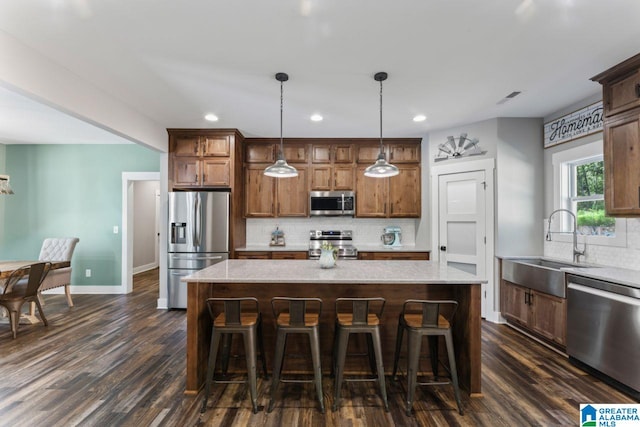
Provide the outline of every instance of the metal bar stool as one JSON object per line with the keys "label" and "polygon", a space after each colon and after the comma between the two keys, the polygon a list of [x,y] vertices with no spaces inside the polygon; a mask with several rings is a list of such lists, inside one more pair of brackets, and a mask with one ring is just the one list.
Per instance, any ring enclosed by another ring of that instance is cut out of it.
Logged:
{"label": "metal bar stool", "polygon": [[[419,300],[406,300],[403,305],[403,309],[399,316],[393,372],[392,376],[395,381],[403,336],[405,329],[408,335],[407,350],[408,377],[406,414],[410,416],[415,396],[416,385],[434,385],[453,384],[455,397],[460,415],[463,415],[463,411],[460,396],[451,327],[451,322],[458,306],[457,301],[443,300],[439,301]],[[422,339],[426,335],[429,339],[429,344],[431,364],[434,377],[434,381],[426,382],[418,382],[419,361],[421,352]],[[450,381],[438,381],[438,336],[444,336],[448,356]]]}
{"label": "metal bar stool", "polygon": [[[262,321],[257,298],[245,297],[243,298],[210,298],[206,300],[210,315],[213,320],[209,358],[207,371],[205,393],[202,406],[201,413],[205,412],[212,382],[228,384],[248,383],[254,413],[258,413],[257,396],[257,345],[259,349],[265,377],[267,377],[267,373],[262,331]],[[215,380],[214,375],[218,350],[221,338],[225,344],[222,353],[223,372],[226,374],[232,334],[241,334],[243,338],[247,370],[247,380],[242,381],[236,380]]]}
{"label": "metal bar stool", "polygon": [[[322,388],[322,380],[319,335],[319,321],[322,310],[322,300],[318,298],[298,298],[274,297],[271,301],[273,313],[276,323],[277,336],[273,368],[273,377],[271,387],[271,395],[268,412],[273,410],[276,392],[280,382],[287,383],[315,383],[316,390],[321,412],[325,412]],[[303,333],[309,336],[314,374],[314,380],[292,379],[281,379],[287,335],[292,333]]]}
{"label": "metal bar stool", "polygon": [[[333,411],[337,411],[343,381],[378,381],[386,412],[389,411],[384,374],[380,334],[380,320],[386,302],[384,298],[338,298],[335,302],[336,319],[335,326],[333,368],[335,375]],[[367,334],[367,338],[369,362],[372,370],[377,372],[377,378],[354,378],[344,379],[344,369],[349,337],[351,333]]]}

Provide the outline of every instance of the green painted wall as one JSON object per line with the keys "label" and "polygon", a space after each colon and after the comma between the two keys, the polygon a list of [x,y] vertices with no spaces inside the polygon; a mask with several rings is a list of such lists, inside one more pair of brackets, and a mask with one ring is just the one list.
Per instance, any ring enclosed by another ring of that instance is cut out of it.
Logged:
{"label": "green painted wall", "polygon": [[[160,168],[160,153],[134,144],[128,145],[5,145],[5,164],[15,194],[4,198],[4,237],[0,246],[0,260],[37,259],[43,239],[47,237],[78,237],[80,241],[74,253],[72,285],[119,286],[121,282],[121,234],[113,234],[113,225],[121,229],[122,205],[122,172],[158,172]],[[92,269],[92,278],[85,277],[85,269]]]}
{"label": "green painted wall", "polygon": [[[4,247],[4,211],[5,201],[7,196],[3,195],[0,195],[0,249]],[[5,163],[6,147],[4,144],[0,144],[0,174],[7,174]]]}

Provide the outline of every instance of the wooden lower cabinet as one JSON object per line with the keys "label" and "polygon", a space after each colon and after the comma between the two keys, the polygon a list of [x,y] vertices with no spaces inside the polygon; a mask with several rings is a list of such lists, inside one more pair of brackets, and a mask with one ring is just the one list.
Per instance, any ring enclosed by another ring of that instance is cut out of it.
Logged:
{"label": "wooden lower cabinet", "polygon": [[309,253],[305,251],[236,251],[236,259],[307,259]]}
{"label": "wooden lower cabinet", "polygon": [[566,347],[566,299],[544,293],[531,289],[519,286],[503,280],[501,290],[501,310],[503,317],[509,321],[549,341],[562,347]]}
{"label": "wooden lower cabinet", "polygon": [[363,260],[430,260],[430,252],[358,252],[358,259]]}

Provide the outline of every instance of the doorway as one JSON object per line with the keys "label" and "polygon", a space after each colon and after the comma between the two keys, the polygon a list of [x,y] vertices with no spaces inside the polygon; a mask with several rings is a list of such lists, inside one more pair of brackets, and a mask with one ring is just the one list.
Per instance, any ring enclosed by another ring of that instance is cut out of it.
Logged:
{"label": "doorway", "polygon": [[[160,172],[122,172],[122,257],[121,280],[120,293],[131,293],[133,289],[133,280],[134,264],[133,260],[134,248],[135,209],[135,183],[141,181],[151,181],[160,182]],[[159,194],[159,189],[153,207],[155,214],[155,218],[154,223],[156,231],[154,250],[155,261],[156,263],[160,255],[155,255],[155,251],[158,251],[159,213],[160,209]]]}
{"label": "doorway", "polygon": [[493,159],[432,167],[432,240],[434,251],[434,259],[441,263],[487,279],[488,283],[482,285],[481,312],[485,319],[493,313],[494,286],[493,281],[494,234],[493,219]]}

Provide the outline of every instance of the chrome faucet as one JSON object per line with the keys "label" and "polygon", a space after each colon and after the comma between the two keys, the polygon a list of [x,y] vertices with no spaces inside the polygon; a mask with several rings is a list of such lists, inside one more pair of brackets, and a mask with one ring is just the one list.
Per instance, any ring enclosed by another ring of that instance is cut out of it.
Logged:
{"label": "chrome faucet", "polygon": [[573,261],[577,263],[579,262],[579,257],[585,255],[586,245],[586,241],[585,241],[583,250],[581,252],[578,248],[577,237],[578,230],[577,229],[577,220],[575,214],[571,211],[567,209],[557,209],[552,212],[549,216],[548,221],[548,225],[546,237],[546,241],[551,241],[551,232],[550,230],[551,226],[551,222],[553,215],[559,212],[565,212],[569,214],[572,218],[573,222],[573,229],[572,233],[573,237]]}

